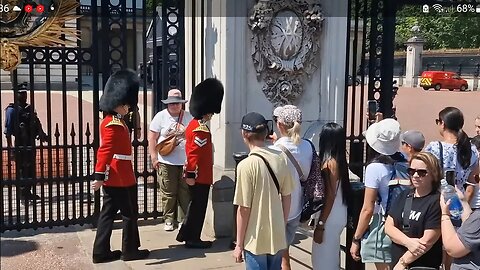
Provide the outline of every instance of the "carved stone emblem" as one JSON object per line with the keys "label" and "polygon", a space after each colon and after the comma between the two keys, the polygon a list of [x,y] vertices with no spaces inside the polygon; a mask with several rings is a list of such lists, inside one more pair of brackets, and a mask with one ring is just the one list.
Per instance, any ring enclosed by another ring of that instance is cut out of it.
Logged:
{"label": "carved stone emblem", "polygon": [[249,20],[249,25],[252,32],[252,57],[257,73],[257,78],[262,79],[265,83],[262,90],[269,101],[275,105],[291,104],[303,93],[303,81],[317,69],[316,58],[319,48],[321,27],[324,20],[320,5],[314,0],[293,0],[289,1],[259,0],[252,10]]}

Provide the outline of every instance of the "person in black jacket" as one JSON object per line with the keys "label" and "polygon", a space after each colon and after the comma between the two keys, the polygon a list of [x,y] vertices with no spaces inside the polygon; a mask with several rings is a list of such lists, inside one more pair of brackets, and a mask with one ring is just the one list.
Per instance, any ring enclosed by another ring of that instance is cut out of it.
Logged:
{"label": "person in black jacket", "polygon": [[[23,200],[38,200],[41,198],[32,192],[35,175],[36,161],[35,140],[38,139],[42,143],[47,141],[47,135],[43,130],[41,123],[33,106],[27,103],[27,83],[23,83],[18,86],[16,101],[10,104],[5,108],[5,113],[6,117],[4,134],[5,134],[9,151],[10,159],[16,161],[17,169],[21,183],[19,189],[19,197]],[[15,139],[13,143],[13,136]]]}

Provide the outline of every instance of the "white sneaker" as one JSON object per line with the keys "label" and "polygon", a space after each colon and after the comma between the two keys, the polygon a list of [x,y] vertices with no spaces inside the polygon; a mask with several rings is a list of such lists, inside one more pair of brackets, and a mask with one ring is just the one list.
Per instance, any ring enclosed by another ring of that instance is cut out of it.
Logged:
{"label": "white sneaker", "polygon": [[173,223],[169,222],[166,222],[164,226],[164,230],[167,231],[172,231],[174,230],[174,226]]}

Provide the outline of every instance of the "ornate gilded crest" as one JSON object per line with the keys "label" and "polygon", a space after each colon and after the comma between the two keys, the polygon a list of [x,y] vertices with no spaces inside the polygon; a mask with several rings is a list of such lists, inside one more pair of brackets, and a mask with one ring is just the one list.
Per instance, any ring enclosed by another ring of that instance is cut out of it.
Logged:
{"label": "ornate gilded crest", "polygon": [[321,5],[305,0],[277,1],[273,0],[259,0],[253,9],[249,21],[249,25],[252,32],[252,56],[258,79],[263,79],[265,83],[262,89],[268,100],[276,105],[293,103],[303,92],[303,81],[317,69],[316,58],[319,48],[319,41],[323,19]]}
{"label": "ornate gilded crest", "polygon": [[[0,68],[6,71],[12,71],[21,63],[20,46],[48,46],[69,45],[74,44],[78,38],[78,31],[74,28],[69,28],[65,27],[65,22],[77,19],[76,9],[79,5],[78,0],[2,0],[2,11],[0,14],[0,55],[1,64]],[[25,10],[28,4],[31,9],[30,13]],[[61,38],[64,34],[65,38]]]}

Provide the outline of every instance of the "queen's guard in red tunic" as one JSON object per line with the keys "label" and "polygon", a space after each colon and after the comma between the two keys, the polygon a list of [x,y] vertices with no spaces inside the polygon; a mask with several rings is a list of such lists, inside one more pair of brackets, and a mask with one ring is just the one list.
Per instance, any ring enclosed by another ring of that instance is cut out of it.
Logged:
{"label": "queen's guard in red tunic", "polygon": [[191,94],[189,111],[194,118],[187,127],[185,132],[186,146],[186,160],[184,177],[190,189],[191,201],[188,211],[182,226],[177,236],[177,240],[181,242],[185,241],[186,248],[211,248],[212,242],[208,241],[202,241],[200,237],[205,217],[210,188],[213,181],[213,147],[211,134],[207,123],[215,113],[220,113],[224,92],[223,85],[217,79],[209,78],[197,85]]}
{"label": "queen's guard in red tunic", "polygon": [[[146,258],[149,254],[149,250],[139,250],[140,243],[137,220],[138,216],[137,185],[132,165],[131,145],[130,132],[123,118],[128,112],[130,108],[135,108],[138,98],[139,81],[135,72],[131,70],[121,70],[114,73],[107,82],[99,106],[104,115],[100,128],[100,146],[97,152],[97,160],[92,187],[95,191],[103,187],[103,205],[98,219],[96,235],[93,250],[93,263],[100,263],[116,260],[121,258],[126,261]],[[111,251],[110,242],[114,219],[119,209],[122,216],[123,223],[122,250]]]}

